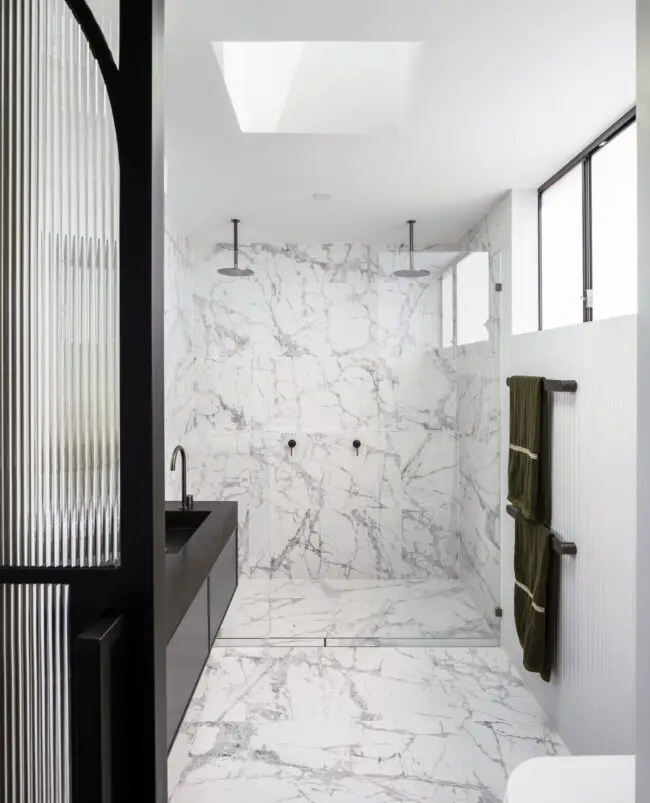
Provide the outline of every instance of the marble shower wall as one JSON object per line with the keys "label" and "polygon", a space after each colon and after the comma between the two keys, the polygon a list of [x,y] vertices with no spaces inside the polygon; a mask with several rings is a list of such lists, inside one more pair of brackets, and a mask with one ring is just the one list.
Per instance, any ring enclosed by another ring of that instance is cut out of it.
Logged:
{"label": "marble shower wall", "polygon": [[460,578],[480,611],[491,624],[496,625],[495,607],[500,605],[501,568],[500,527],[500,449],[501,429],[500,366],[496,355],[490,352],[489,344],[477,344],[472,347],[474,353],[459,354],[457,361],[459,461],[459,536]]}
{"label": "marble shower wall", "polygon": [[[177,368],[184,384],[187,364],[192,365],[193,411],[176,397],[174,429],[181,430],[190,458],[190,485],[197,498],[235,499],[240,505],[241,572],[249,576],[305,578],[423,578],[433,575],[458,576],[456,384],[455,359],[441,354],[441,290],[439,278],[408,280],[391,276],[400,257],[388,251],[376,252],[361,244],[299,246],[283,244],[242,247],[240,262],[256,271],[251,279],[224,277],[217,270],[232,265],[232,246],[220,244],[197,258],[192,273],[193,297],[190,346]],[[351,443],[358,438],[362,443],[358,456]],[[286,443],[293,438],[298,443],[292,454]]]}

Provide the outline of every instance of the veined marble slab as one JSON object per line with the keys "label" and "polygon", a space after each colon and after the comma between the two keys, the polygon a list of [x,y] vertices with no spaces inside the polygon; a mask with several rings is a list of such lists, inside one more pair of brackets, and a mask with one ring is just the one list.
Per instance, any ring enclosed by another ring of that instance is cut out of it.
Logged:
{"label": "veined marble slab", "polygon": [[496,803],[502,799],[508,774],[522,761],[537,756],[566,754],[566,749],[502,651],[498,648],[410,649],[306,648],[214,648],[182,733],[181,747],[174,746],[175,784],[172,803],[205,803],[278,802],[351,803],[363,800],[420,803]]}

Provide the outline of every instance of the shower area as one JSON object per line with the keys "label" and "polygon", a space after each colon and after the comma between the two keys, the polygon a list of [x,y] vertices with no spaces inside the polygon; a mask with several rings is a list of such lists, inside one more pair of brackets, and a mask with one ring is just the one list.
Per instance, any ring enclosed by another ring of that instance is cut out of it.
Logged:
{"label": "shower area", "polygon": [[[189,457],[188,486],[196,498],[239,502],[239,587],[219,635],[222,645],[257,643],[369,644],[496,643],[500,600],[499,471],[500,414],[498,254],[444,250],[414,251],[407,246],[377,247],[365,244],[239,244],[236,222],[233,241],[201,248],[168,231],[166,262],[166,452],[181,442]],[[166,498],[179,498],[174,476],[170,475]]]}

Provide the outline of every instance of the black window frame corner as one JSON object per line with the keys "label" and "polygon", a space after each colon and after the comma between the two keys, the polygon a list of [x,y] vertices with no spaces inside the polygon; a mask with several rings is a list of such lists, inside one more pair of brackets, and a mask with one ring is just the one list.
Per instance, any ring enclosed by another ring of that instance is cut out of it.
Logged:
{"label": "black window frame corner", "polygon": [[538,330],[543,332],[543,234],[542,230],[543,212],[543,194],[575,168],[582,165],[582,231],[583,253],[583,323],[593,322],[593,307],[588,304],[589,294],[593,289],[593,252],[592,209],[593,199],[592,176],[592,158],[595,153],[630,126],[636,122],[637,116],[636,106],[633,106],[604,131],[585,148],[561,168],[538,188]]}

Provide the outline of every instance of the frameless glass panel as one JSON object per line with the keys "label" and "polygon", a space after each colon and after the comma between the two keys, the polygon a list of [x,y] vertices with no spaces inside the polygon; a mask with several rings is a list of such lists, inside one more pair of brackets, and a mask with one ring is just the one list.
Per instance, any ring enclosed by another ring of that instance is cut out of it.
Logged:
{"label": "frameless glass panel", "polygon": [[453,269],[443,276],[442,281],[442,348],[453,347],[454,310],[453,291]]}
{"label": "frameless glass panel", "polygon": [[637,155],[636,124],[632,124],[596,152],[592,158],[592,243],[593,317],[599,319],[637,312]]}
{"label": "frameless glass panel", "polygon": [[459,261],[456,267],[456,306],[457,344],[462,345],[485,341],[489,339],[489,255],[485,253],[473,253]]}
{"label": "frameless glass panel", "polygon": [[583,322],[583,246],[582,223],[583,209],[582,194],[583,190],[582,165],[578,165],[542,194],[541,246],[542,252],[541,268],[542,272],[542,328],[547,329]]}
{"label": "frameless glass panel", "polygon": [[9,585],[0,586],[0,798],[7,803],[30,801],[37,803],[68,803],[71,799],[69,696],[69,591],[67,586],[53,585]]}
{"label": "frameless glass panel", "polygon": [[0,138],[0,195],[3,205],[0,220],[0,350],[3,368],[0,378],[0,563],[7,565],[54,565],[87,566],[117,563],[119,556],[119,368],[118,161],[112,114],[100,72],[81,31],[64,0],[17,0],[3,24],[0,111],[3,123]]}

